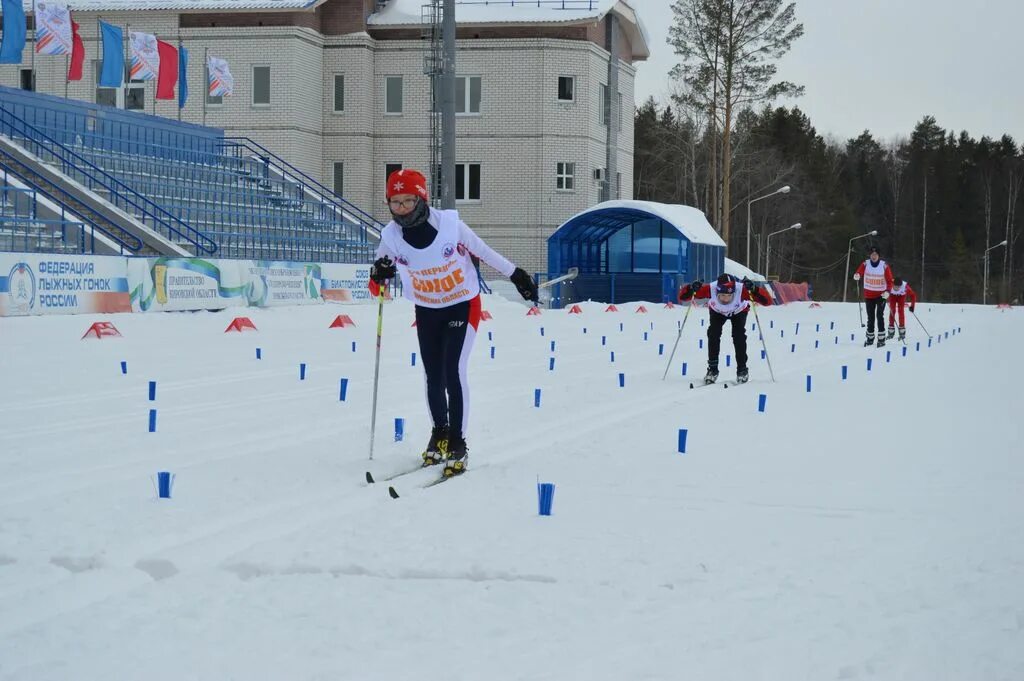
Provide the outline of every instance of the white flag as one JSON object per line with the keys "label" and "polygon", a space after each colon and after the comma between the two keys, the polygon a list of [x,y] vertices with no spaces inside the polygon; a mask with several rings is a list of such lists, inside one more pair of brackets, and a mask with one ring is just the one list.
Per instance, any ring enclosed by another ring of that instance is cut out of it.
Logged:
{"label": "white flag", "polygon": [[35,22],[35,52],[40,55],[57,55],[72,54],[72,30],[70,13],[67,7],[56,2],[35,0],[33,7]]}
{"label": "white flag", "polygon": [[227,96],[233,94],[233,77],[229,70],[228,61],[211,56],[208,56],[207,60],[208,74],[208,86],[209,96],[213,97],[222,96]]}
{"label": "white flag", "polygon": [[152,34],[136,32],[131,32],[130,37],[131,54],[130,71],[130,78],[134,80],[147,80],[156,79],[159,71],[159,55],[156,37]]}

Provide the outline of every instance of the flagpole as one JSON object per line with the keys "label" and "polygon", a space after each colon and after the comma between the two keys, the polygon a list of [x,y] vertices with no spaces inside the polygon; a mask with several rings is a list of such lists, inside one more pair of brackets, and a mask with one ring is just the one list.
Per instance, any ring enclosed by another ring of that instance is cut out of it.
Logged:
{"label": "flagpole", "polygon": [[[182,43],[180,25],[180,20],[177,33],[178,61],[179,76],[177,85],[176,98],[176,105],[179,98],[182,86],[181,80],[182,71],[181,67],[182,59]],[[182,106],[178,105],[177,110],[177,119],[180,123],[182,119]]]}
{"label": "flagpole", "polygon": [[206,77],[204,81],[203,112],[203,126],[206,127],[207,109],[207,103],[209,95],[209,77],[208,54],[208,47],[204,49],[204,68],[206,71]]}
{"label": "flagpole", "polygon": [[[69,93],[69,81],[68,77],[70,69],[70,53],[66,57],[66,64],[64,72],[65,74],[65,99],[68,99]],[[74,48],[74,32],[72,35],[72,52]]]}
{"label": "flagpole", "polygon": [[125,40],[123,44],[124,53],[122,57],[126,68],[127,73],[123,75],[122,85],[121,89],[122,93],[121,99],[123,104],[122,109],[127,109],[127,101],[130,79],[131,70],[130,53],[130,44],[131,40],[130,35],[130,23],[126,23],[124,32]]}
{"label": "flagpole", "polygon": [[[159,67],[158,69],[157,78],[156,78],[153,90],[153,113],[152,115],[156,116],[157,87],[159,83]],[[154,39],[159,40],[158,36],[154,32]],[[159,48],[158,53],[159,55]]]}

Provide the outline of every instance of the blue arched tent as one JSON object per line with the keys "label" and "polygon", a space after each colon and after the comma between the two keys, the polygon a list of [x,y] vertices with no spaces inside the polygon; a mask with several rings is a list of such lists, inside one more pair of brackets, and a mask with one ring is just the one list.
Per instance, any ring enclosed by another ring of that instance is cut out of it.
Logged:
{"label": "blue arched tent", "polygon": [[604,202],[574,216],[559,227],[548,240],[548,274],[555,277],[572,267],[579,267],[578,292],[572,299],[588,298],[616,303],[631,300],[671,300],[678,282],[696,279],[710,280],[725,271],[725,244],[700,210],[689,206],[641,201],[622,200]]}

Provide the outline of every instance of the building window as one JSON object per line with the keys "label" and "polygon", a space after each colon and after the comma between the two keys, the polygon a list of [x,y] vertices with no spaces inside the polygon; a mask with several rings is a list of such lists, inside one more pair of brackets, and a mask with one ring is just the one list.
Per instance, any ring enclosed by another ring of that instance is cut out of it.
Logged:
{"label": "building window", "polygon": [[599,103],[598,107],[599,121],[602,125],[608,125],[609,123],[610,112],[609,91],[609,86],[602,84],[599,87]]}
{"label": "building window", "polygon": [[118,106],[118,90],[115,88],[108,88],[99,86],[102,65],[101,60],[92,60],[94,76],[95,94],[95,103],[101,105],[114,107]]}
{"label": "building window", "polygon": [[99,86],[99,82],[102,64],[101,60],[92,60],[93,65],[95,92],[95,100],[97,104],[131,110],[143,110],[145,105],[145,92],[144,81],[130,79],[129,67],[126,63],[123,84],[122,88],[109,88]]}
{"label": "building window", "polygon": [[270,66],[253,66],[252,73],[253,77],[252,106],[269,106],[271,102]]}
{"label": "building window", "polygon": [[385,188],[386,188],[388,179],[392,173],[403,169],[403,165],[399,163],[389,163],[385,165]]}
{"label": "building window", "polygon": [[402,76],[387,76],[385,79],[385,114],[401,114],[403,111],[403,80]]}
{"label": "building window", "polygon": [[34,69],[20,69],[20,89],[28,91],[35,91],[36,87],[36,77]]}
{"label": "building window", "polygon": [[480,190],[481,168],[480,164],[456,164],[456,179],[455,183],[456,197],[456,201],[476,201],[480,200]]}
{"label": "building window", "polygon": [[482,91],[481,77],[476,76],[470,77],[457,77],[455,80],[455,110],[457,114],[479,114],[480,110]]}
{"label": "building window", "polygon": [[556,163],[556,189],[561,190],[574,190],[574,181],[575,163],[563,162]]}
{"label": "building window", "polygon": [[336,74],[334,77],[334,99],[333,112],[344,112],[344,75],[340,74]]}
{"label": "building window", "polygon": [[560,76],[558,79],[558,101],[574,101],[574,86],[575,78],[572,76]]}
{"label": "building window", "polygon": [[333,162],[333,180],[332,189],[335,194],[340,197],[344,196],[344,162]]}

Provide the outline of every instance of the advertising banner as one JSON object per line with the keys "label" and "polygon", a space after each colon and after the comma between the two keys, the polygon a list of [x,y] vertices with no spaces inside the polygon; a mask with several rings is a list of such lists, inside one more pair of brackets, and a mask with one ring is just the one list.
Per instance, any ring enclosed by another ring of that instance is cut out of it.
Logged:
{"label": "advertising banner", "polygon": [[238,261],[247,282],[247,301],[250,306],[259,307],[321,303],[321,266],[317,264],[279,261]]}
{"label": "advertising banner", "polygon": [[128,260],[128,281],[131,293],[131,310],[137,312],[183,310],[208,310],[247,305],[247,277],[243,265],[245,261],[225,260],[209,260],[198,258],[161,257],[157,258],[133,258]]}
{"label": "advertising banner", "polygon": [[33,253],[1,253],[0,258],[0,316],[18,316],[27,315],[130,312],[126,258],[117,256],[86,256]]}
{"label": "advertising banner", "polygon": [[370,264],[362,265],[336,264],[321,264],[321,295],[324,301],[329,302],[352,303],[366,303],[372,301],[372,297],[368,289]]}

